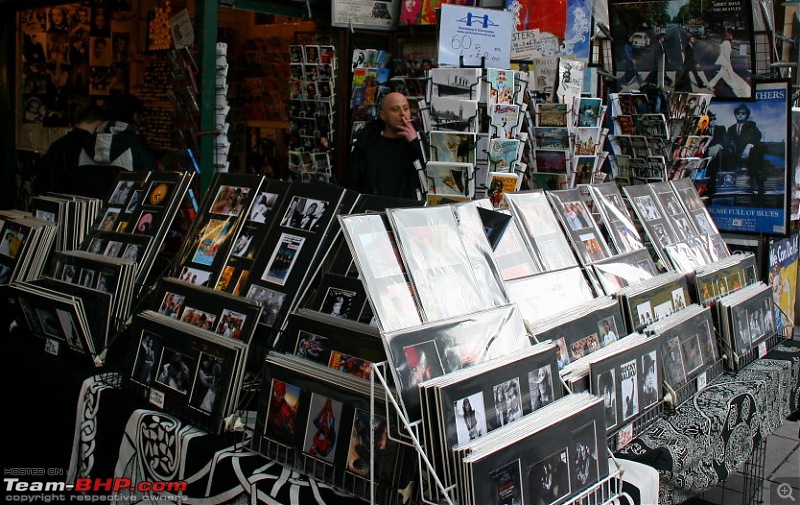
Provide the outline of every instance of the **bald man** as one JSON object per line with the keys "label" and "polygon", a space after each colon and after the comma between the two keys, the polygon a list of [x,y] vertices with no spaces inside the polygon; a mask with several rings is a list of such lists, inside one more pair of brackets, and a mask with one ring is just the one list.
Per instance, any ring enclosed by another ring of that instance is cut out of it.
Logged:
{"label": "bald man", "polygon": [[423,148],[418,134],[411,121],[411,114],[408,101],[404,95],[397,92],[386,94],[381,102],[378,119],[364,127],[357,137],[349,158],[344,185],[361,193],[369,193],[387,196],[417,200],[421,198],[419,178],[416,172],[415,161],[420,163],[420,168],[424,167],[424,159]]}

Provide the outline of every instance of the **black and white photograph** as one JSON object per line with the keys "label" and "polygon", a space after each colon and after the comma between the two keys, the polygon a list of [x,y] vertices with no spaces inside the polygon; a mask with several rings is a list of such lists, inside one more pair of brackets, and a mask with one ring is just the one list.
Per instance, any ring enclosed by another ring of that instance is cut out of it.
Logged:
{"label": "black and white photograph", "polygon": [[639,211],[640,215],[644,221],[649,221],[661,219],[661,214],[657,208],[651,196],[647,195],[635,197],[634,200],[636,206]]}
{"label": "black and white photograph", "polygon": [[459,445],[487,434],[487,427],[483,395],[481,391],[454,402],[454,408],[456,423],[456,431]]}
{"label": "black and white photograph", "polygon": [[278,315],[283,306],[286,294],[253,283],[249,288],[246,297],[251,300],[262,305],[263,310],[260,322],[268,326],[275,324]]}
{"label": "black and white photograph", "polygon": [[250,211],[249,220],[259,223],[266,223],[270,212],[273,208],[278,198],[278,194],[267,192],[260,192],[255,198],[254,202]]}
{"label": "black and white photograph", "polygon": [[137,183],[136,181],[122,180],[116,186],[108,202],[111,205],[123,206],[128,200]]}
{"label": "black and white photograph", "polygon": [[623,419],[625,422],[639,413],[639,392],[638,367],[636,359],[620,365],[620,399],[622,407]]}
{"label": "black and white photograph", "polygon": [[664,376],[664,380],[673,388],[681,385],[686,382],[686,372],[684,368],[680,345],[680,341],[678,337],[668,338],[662,342],[662,359]]}
{"label": "black and white photograph", "polygon": [[523,415],[523,409],[520,385],[518,377],[496,385],[492,389],[494,400],[495,420],[496,426],[502,426],[521,419]]}
{"label": "black and white photograph", "polygon": [[193,376],[194,362],[189,356],[170,348],[163,348],[158,365],[158,371],[155,381],[179,393],[186,394],[189,390]]}
{"label": "black and white photograph", "polygon": [[571,482],[569,458],[569,452],[566,447],[531,465],[528,469],[528,478],[530,498],[528,502],[543,505],[549,505],[557,502],[571,493]]}
{"label": "black and white photograph", "polygon": [[255,232],[253,229],[245,228],[239,234],[231,250],[231,255],[238,257],[252,257],[252,249],[254,248],[253,239]]}
{"label": "black and white photograph", "polygon": [[653,351],[643,354],[641,358],[641,370],[643,375],[641,401],[642,410],[646,409],[656,403],[660,398],[660,389],[658,383],[658,368],[657,351]]}
{"label": "black and white photograph", "polygon": [[157,335],[147,332],[143,332],[140,339],[133,370],[132,378],[137,381],[148,386],[155,378],[156,368],[156,361],[161,354],[161,340]]}
{"label": "black and white photograph", "polygon": [[337,288],[329,287],[325,295],[325,298],[320,308],[320,312],[342,318],[349,319],[354,319],[355,316],[354,311],[360,311],[361,307],[355,307],[354,303],[356,296],[355,292]]}
{"label": "black and white photograph", "polygon": [[184,267],[181,271],[179,279],[189,282],[196,285],[207,285],[211,275],[211,272],[195,268],[188,267]]}
{"label": "black and white photograph", "polygon": [[595,424],[594,421],[573,432],[572,443],[572,456],[575,470],[574,475],[578,488],[582,488],[592,484],[599,480],[598,452],[598,444]]}
{"label": "black and white photograph", "polygon": [[597,393],[603,400],[603,404],[605,412],[605,416],[606,428],[609,430],[617,426],[617,388],[615,379],[616,375],[616,370],[612,368],[602,373],[597,376]]}
{"label": "black and white photograph", "polygon": [[218,399],[222,396],[220,389],[224,387],[223,374],[223,364],[221,360],[213,355],[201,352],[199,358],[199,363],[192,387],[189,403],[192,406],[208,413],[216,412]]}
{"label": "black and white photograph", "polygon": [[320,220],[328,207],[328,202],[320,200],[294,196],[290,202],[287,210],[281,220],[280,225],[286,227],[309,231],[314,231],[320,223]]}
{"label": "black and white photograph", "polygon": [[546,365],[528,373],[528,378],[531,412],[535,411],[544,406],[550,403],[554,400],[552,371],[550,365]]}

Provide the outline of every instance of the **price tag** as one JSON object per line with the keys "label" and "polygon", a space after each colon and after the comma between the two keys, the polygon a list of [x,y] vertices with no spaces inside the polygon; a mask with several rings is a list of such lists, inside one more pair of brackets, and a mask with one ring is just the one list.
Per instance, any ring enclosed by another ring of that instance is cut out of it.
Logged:
{"label": "price tag", "polygon": [[55,356],[59,355],[60,349],[60,343],[56,340],[47,338],[49,339],[45,339],[45,346],[44,350],[48,353]]}
{"label": "price tag", "polygon": [[440,22],[438,62],[443,65],[462,66],[482,66],[487,68],[510,69],[510,51],[512,35],[514,30],[512,12],[505,10],[487,9],[449,4],[442,4]]}
{"label": "price tag", "polygon": [[164,403],[165,397],[164,393],[151,388],[149,392],[149,401],[153,404],[160,408],[164,408]]}
{"label": "price tag", "polygon": [[704,372],[697,376],[697,390],[700,391],[707,385],[708,373],[709,372]]}
{"label": "price tag", "polygon": [[759,358],[763,358],[767,353],[767,344],[765,340],[758,345],[758,352]]}
{"label": "price tag", "polygon": [[634,438],[633,424],[628,424],[620,429],[617,433],[617,450],[621,449],[628,445]]}

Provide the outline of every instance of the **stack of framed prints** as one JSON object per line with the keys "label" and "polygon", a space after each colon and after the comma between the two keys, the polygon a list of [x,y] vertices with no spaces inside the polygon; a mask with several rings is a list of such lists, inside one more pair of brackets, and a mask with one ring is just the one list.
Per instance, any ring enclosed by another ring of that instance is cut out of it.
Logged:
{"label": "stack of framed prints", "polygon": [[0,285],[7,285],[13,282],[22,282],[39,278],[46,270],[48,260],[52,252],[58,232],[57,223],[34,217],[29,212],[8,214],[4,213],[0,218]]}
{"label": "stack of framed prints", "polygon": [[45,338],[45,350],[53,355],[70,354],[86,355],[98,366],[102,365],[104,352],[132,314],[136,265],[132,260],[122,259],[76,250],[55,253],[52,275],[17,283],[12,286],[22,308],[25,320],[32,333]]}
{"label": "stack of framed prints", "polygon": [[528,277],[544,271],[544,267],[528,245],[527,241],[524,236],[518,219],[510,213],[508,209],[495,210],[479,207],[479,211],[487,235],[490,239],[493,249],[493,255],[500,271],[503,282]]}
{"label": "stack of framed prints", "polygon": [[591,212],[582,198],[579,188],[547,191],[552,206],[561,223],[566,235],[570,242],[581,264],[586,266],[598,261],[605,260],[611,256],[611,250],[593,217]]}
{"label": "stack of framed prints", "polygon": [[714,306],[715,318],[720,333],[721,345],[726,357],[726,367],[731,370],[739,370],[748,364],[756,357],[766,354],[769,338],[775,335],[777,327],[774,317],[771,287],[760,281],[718,298]]}
{"label": "stack of framed prints", "polygon": [[610,296],[603,296],[558,312],[550,316],[529,324],[528,329],[533,342],[553,341],[557,346],[558,370],[564,370],[569,364],[616,342],[626,334],[623,317],[620,304]]}
{"label": "stack of framed prints", "polygon": [[412,328],[383,333],[383,340],[390,368],[405,415],[412,422],[421,419],[419,384],[425,381],[524,349],[530,345],[519,313],[515,305],[511,304],[463,316],[418,325]]}
{"label": "stack of framed prints", "polygon": [[425,381],[419,385],[422,410],[426,454],[430,455],[435,470],[442,480],[445,488],[457,484],[456,468],[458,464],[452,452],[452,448],[478,438],[501,427],[520,420],[527,415],[559,399],[562,395],[556,363],[556,346],[551,343],[533,345],[525,350]]}
{"label": "stack of framed prints", "polygon": [[95,252],[108,255],[113,252],[120,258],[125,254],[136,255],[137,268],[136,283],[140,291],[147,283],[158,254],[188,192],[194,176],[193,172],[152,171],[148,172],[123,172],[119,174],[102,211],[80,245],[81,250]]}
{"label": "stack of framed prints", "polygon": [[383,390],[376,388],[372,397],[369,381],[333,370],[323,365],[309,362],[299,357],[270,352],[266,358],[254,440],[255,449],[270,458],[328,484],[377,504],[404,504],[403,494],[397,491],[405,488],[413,478],[417,455],[414,448],[401,440],[397,422],[387,405]]}
{"label": "stack of framed prints", "polygon": [[350,249],[362,282],[363,282],[379,328],[383,331],[392,331],[417,326],[423,322],[416,295],[399,254],[395,238],[384,213],[367,213],[365,214],[352,214],[339,217],[341,227]]}
{"label": "stack of framed prints", "polygon": [[482,216],[482,211],[497,214],[492,210],[484,209],[476,200],[464,203],[452,204],[451,207],[457,222],[458,231],[464,245],[468,260],[479,288],[479,292],[484,299],[483,306],[497,306],[507,304],[509,300],[505,289],[502,273],[496,259],[490,239],[491,232],[487,230],[486,222]]}
{"label": "stack of framed prints", "polygon": [[[603,402],[600,398],[589,393],[575,393],[561,398],[524,417],[521,421],[504,426],[484,436],[458,446],[454,450],[459,463],[457,470],[458,482],[456,489],[457,503],[472,505],[495,503],[563,503],[607,477],[609,472]],[[611,496],[597,496],[597,503],[604,503]]]}
{"label": "stack of framed prints", "polygon": [[521,225],[530,248],[542,264],[545,271],[552,271],[577,266],[578,263],[568,242],[566,237],[562,231],[544,190],[533,190],[507,194],[505,198],[512,215],[516,217]]}
{"label": "stack of framed prints", "polygon": [[652,257],[649,250],[643,248],[615,255],[603,260],[593,263],[586,271],[598,291],[607,295],[613,295],[623,288],[651,278],[659,274],[659,270]]}
{"label": "stack of framed prints", "polygon": [[615,181],[590,185],[589,190],[593,203],[593,207],[599,214],[611,243],[615,248],[616,254],[630,253],[645,248],[643,241],[639,234],[637,227],[622,196],[619,186]]}
{"label": "stack of framed prints", "polygon": [[[471,313],[492,307],[482,294],[460,235],[456,217],[448,205],[421,208],[389,209],[387,215],[397,241],[400,254],[421,306],[423,321],[435,321]],[[459,293],[459,298],[444,298],[441,293]]]}
{"label": "stack of framed prints", "polygon": [[66,283],[52,278],[45,277],[32,281],[11,284],[11,291],[16,298],[30,333],[44,339],[44,351],[54,355],[66,356],[88,366],[103,366],[99,356],[106,347],[111,327],[111,319],[109,309],[111,305],[111,295],[79,285]]}
{"label": "stack of framed prints", "polygon": [[620,301],[627,325],[627,332],[631,333],[639,329],[682,309],[692,303],[687,277],[684,273],[672,272],[665,272],[643,281],[618,290],[615,296]]}
{"label": "stack of framed prints", "polygon": [[[674,223],[652,191],[649,184],[635,185],[622,187],[625,193],[657,256],[665,265],[672,265],[671,261],[666,252],[666,247],[679,241],[673,226]],[[679,205],[676,199],[675,205]]]}
{"label": "stack of framed prints", "polygon": [[99,199],[70,195],[63,195],[52,193],[34,196],[31,201],[31,212],[34,217],[58,224],[58,232],[54,246],[54,251],[77,249],[100,211],[104,202]]}
{"label": "stack of framed prints", "polygon": [[[229,292],[242,290],[239,282],[247,281],[247,274],[242,278],[243,270],[230,266],[229,258],[246,257],[256,245],[264,240],[261,224],[267,224],[268,216],[279,198],[277,194],[261,190],[264,178],[258,175],[248,174],[216,173],[214,178],[200,206],[200,210],[177,256],[171,276],[191,283]],[[240,231],[246,222],[256,224],[246,232]],[[251,210],[258,198],[258,208]],[[257,231],[262,231],[257,237]]]}
{"label": "stack of framed prints", "polygon": [[731,254],[718,229],[704,201],[700,196],[694,183],[690,178],[682,178],[669,181],[673,189],[690,220],[697,230],[701,238],[707,238],[707,243],[705,249],[712,260],[723,259]]}
{"label": "stack of framed prints", "polygon": [[[661,373],[660,338],[641,334],[631,334],[616,345],[608,348],[608,352],[596,353],[589,358],[590,391],[603,399],[607,434],[610,436],[624,426],[654,410],[663,398],[663,378]],[[640,424],[638,432],[642,429]]]}
{"label": "stack of framed prints", "polygon": [[[216,433],[223,429],[226,418],[236,411],[243,382],[248,350],[248,345],[245,341],[220,334],[204,325],[199,326],[150,310],[146,310],[137,314],[132,325],[132,335],[125,359],[124,387],[159,408],[207,432]],[[218,329],[225,321],[221,316],[213,329]],[[184,314],[194,314],[190,307],[184,307]]]}
{"label": "stack of framed prints", "polygon": [[262,304],[265,309],[262,315],[261,323],[273,329],[279,329],[300,300],[302,294],[320,268],[320,262],[331,247],[336,214],[350,212],[355,201],[351,192],[341,187],[322,182],[308,183],[292,182],[280,206],[275,208],[274,221],[262,242],[260,253],[256,256],[247,279],[240,291],[249,299]]}
{"label": "stack of framed prints", "polygon": [[190,326],[206,329],[222,336],[250,344],[253,338],[262,308],[252,301],[203,286],[198,286],[182,280],[164,277],[160,280],[152,295],[152,304],[148,308],[157,313]]}
{"label": "stack of framed prints", "polygon": [[[120,258],[82,251],[64,251],[56,254],[53,271],[53,278],[67,284],[78,285],[89,289],[111,294],[110,304],[107,310],[110,314],[112,319],[112,332],[121,329],[127,319],[131,316],[134,309],[133,304],[135,292],[134,283],[136,272],[136,260],[125,258]],[[96,306],[89,306],[89,310],[106,310]]]}
{"label": "stack of framed prints", "polygon": [[[661,340],[660,345],[663,380],[669,387],[665,388],[672,396],[672,402],[676,406],[684,402],[704,384],[714,379],[723,371],[721,366],[717,366],[719,358],[718,345],[710,308],[692,304],[685,308],[666,317],[650,325],[645,329],[645,333],[658,335]],[[697,389],[690,387],[696,384]]]}
{"label": "stack of framed prints", "polygon": [[314,362],[340,372],[366,379],[370,377],[372,365],[386,361],[386,352],[378,330],[374,327],[328,314],[300,308],[290,314],[275,346],[275,350]]}
{"label": "stack of framed prints", "polygon": [[755,282],[757,278],[755,254],[749,252],[743,252],[716,261],[696,270],[690,280],[696,300],[703,305],[711,305],[715,299],[736,291]]}
{"label": "stack of framed prints", "polygon": [[593,299],[597,296],[588,281],[581,267],[576,266],[559,270],[544,272],[527,277],[510,280],[505,283],[506,290],[511,301],[517,304],[524,319],[530,323],[553,315],[566,308],[574,307]]}

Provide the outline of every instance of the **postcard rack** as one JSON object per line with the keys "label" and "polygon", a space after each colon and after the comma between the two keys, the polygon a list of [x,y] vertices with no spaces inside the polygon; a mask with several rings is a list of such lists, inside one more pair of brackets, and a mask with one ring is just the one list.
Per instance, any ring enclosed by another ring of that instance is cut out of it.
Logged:
{"label": "postcard rack", "polygon": [[[372,363],[370,378],[371,404],[371,415],[374,415],[375,388],[382,388],[386,391],[385,398],[389,411],[394,413],[409,440],[395,440],[413,447],[417,454],[417,463],[420,486],[428,486],[420,490],[419,495],[420,503],[427,505],[454,505],[458,502],[454,498],[455,486],[445,487],[441,479],[437,474],[420,441],[421,421],[411,422],[404,413],[393,393],[388,381],[388,362]],[[618,464],[609,474],[590,487],[577,494],[564,503],[564,505],[576,505],[586,503],[592,503],[600,505],[614,502],[622,494],[622,483],[621,476],[623,471]],[[396,491],[406,499],[402,503],[408,503],[408,497],[412,490],[408,488]],[[371,481],[370,503],[375,503],[374,499],[375,483]],[[429,498],[433,496],[438,497],[436,501]],[[371,467],[375,461],[370,461]]]}

